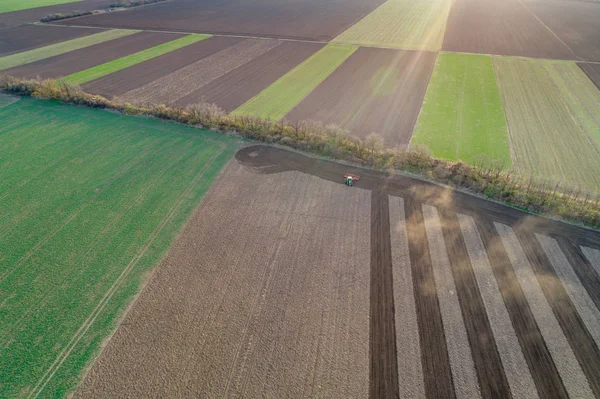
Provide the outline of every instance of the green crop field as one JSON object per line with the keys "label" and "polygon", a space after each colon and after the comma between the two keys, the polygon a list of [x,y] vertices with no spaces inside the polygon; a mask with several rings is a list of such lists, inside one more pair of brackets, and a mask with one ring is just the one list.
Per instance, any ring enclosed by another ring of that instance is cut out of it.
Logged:
{"label": "green crop field", "polygon": [[0,71],[41,60],[73,51],[133,34],[140,31],[134,30],[114,29],[114,30],[105,31],[95,34],[62,42],[47,46],[15,54],[3,57],[0,57]]}
{"label": "green crop field", "polygon": [[545,68],[560,92],[562,97],[569,107],[583,128],[592,140],[595,146],[600,150],[600,91],[581,69],[580,67],[573,62],[555,62],[549,61],[544,63]]}
{"label": "green crop field", "polygon": [[20,99],[17,97],[4,95],[0,94],[0,108],[3,108],[18,101]]}
{"label": "green crop field", "polygon": [[0,397],[63,397],[77,384],[85,367],[97,353],[103,340],[115,327],[117,320],[138,290],[145,275],[160,259],[226,162],[230,160],[239,144],[239,140],[207,131],[150,119],[130,117],[103,111],[59,104],[54,102],[25,98],[0,110],[0,191],[0,349]]}
{"label": "green crop field", "polygon": [[80,85],[107,75],[151,59],[211,37],[211,35],[196,34],[192,34],[136,53],[108,62],[68,76],[61,80],[72,85]]}
{"label": "green crop field", "polygon": [[504,111],[491,57],[485,55],[439,54],[433,72],[411,143],[424,145],[431,150],[434,156],[451,160],[461,160],[471,163],[482,161],[500,161],[507,167],[511,166],[509,143]]}
{"label": "green crop field", "polygon": [[233,112],[234,115],[247,115],[280,120],[325,79],[339,67],[357,48],[353,46],[327,45],[290,71],[257,95],[249,100]]}
{"label": "green crop field", "polygon": [[406,49],[420,49],[437,50],[441,49],[447,20],[451,4],[451,0],[423,0],[419,1],[403,0],[388,0],[375,10],[335,38],[332,42],[367,46],[401,48]]}
{"label": "green crop field", "polygon": [[545,61],[538,61],[505,57],[492,57],[497,75],[507,118],[509,131],[514,154],[514,164],[521,172],[573,186],[600,191],[600,154],[561,95],[557,86],[547,71]]}
{"label": "green crop field", "polygon": [[74,3],[82,0],[2,0],[0,3],[0,13],[3,13],[21,10],[54,5],[61,4],[70,3]]}

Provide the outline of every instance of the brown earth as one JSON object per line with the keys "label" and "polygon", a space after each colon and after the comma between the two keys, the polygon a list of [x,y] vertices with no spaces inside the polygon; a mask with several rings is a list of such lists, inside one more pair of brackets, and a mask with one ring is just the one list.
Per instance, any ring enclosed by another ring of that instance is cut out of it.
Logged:
{"label": "brown earth", "polygon": [[286,41],[277,47],[239,67],[175,102],[175,105],[183,106],[201,102],[215,103],[226,111],[231,112],[253,97],[321,48],[323,44],[302,42]]}
{"label": "brown earth", "polygon": [[582,2],[546,0],[526,0],[525,5],[555,34],[582,60],[591,61],[600,61],[600,2]]}
{"label": "brown earth", "polygon": [[[493,0],[456,0],[453,4],[448,18],[446,31],[443,44],[443,50],[451,51],[503,55],[533,57],[555,59],[576,60],[577,56],[550,31],[544,24],[540,22],[530,10],[518,0],[497,1]],[[545,7],[549,2],[544,2]]]}
{"label": "brown earth", "polygon": [[78,391],[76,397],[300,397],[367,397],[369,383],[369,261],[370,193],[365,190],[354,190],[297,172],[259,176],[234,160],[227,168],[145,289]]}
{"label": "brown earth", "polygon": [[409,143],[423,100],[435,59],[436,53],[368,48],[359,48],[331,75],[287,115],[286,119],[293,121],[306,120],[316,120],[339,125],[352,131],[363,138],[371,132],[379,133],[388,146],[405,146]]}
{"label": "brown earth", "polygon": [[600,90],[600,64],[582,63],[578,63],[579,66],[594,83]]}
{"label": "brown earth", "polygon": [[35,8],[5,13],[0,13],[0,30],[15,27],[29,23],[39,22],[41,18],[54,13],[69,13],[74,10],[89,11],[106,8],[111,4],[116,2],[113,0],[86,0],[75,3],[69,3]]}
{"label": "brown earth", "polygon": [[29,77],[54,78],[66,76],[137,52],[184,36],[177,34],[150,32],[140,32],[135,34],[105,42],[61,55],[42,60],[7,70],[2,72],[9,75],[19,77]]}
{"label": "brown earth", "polygon": [[[239,151],[209,193],[76,392],[76,397],[145,397],[149,396],[264,397],[399,397],[398,364],[405,354],[396,352],[397,328],[413,328],[395,323],[394,314],[406,315],[406,303],[394,303],[395,273],[402,267],[411,269],[413,294],[407,297],[416,311],[422,369],[401,377],[403,381],[421,378],[426,398],[456,398],[455,363],[450,363],[446,343],[454,334],[442,321],[431,255],[441,251],[429,247],[422,205],[437,207],[451,273],[464,321],[478,386],[483,397],[520,397],[509,386],[466,246],[456,214],[472,216],[482,243],[517,340],[525,361],[540,397],[567,397],[563,379],[554,363],[563,361],[560,353],[550,352],[537,322],[544,322],[529,304],[506,250],[494,222],[512,226],[546,298],[569,345],[565,350],[575,353],[582,373],[596,396],[600,379],[598,349],[550,263],[551,254],[544,253],[533,232],[555,237],[578,275],[586,277],[593,271],[578,245],[600,248],[600,233],[541,218],[496,203],[411,178],[351,167],[265,146],[250,146]],[[406,237],[407,249],[390,255],[398,240],[390,241],[391,228]],[[354,188],[342,186],[342,175],[348,171],[362,175]],[[389,213],[389,195],[403,198],[404,212]],[[598,299],[598,279],[584,284],[570,280]],[[403,391],[406,397],[422,398],[422,393]]]}
{"label": "brown earth", "polygon": [[120,96],[122,100],[136,104],[150,103],[171,105],[180,99],[196,91],[227,73],[243,66],[255,58],[283,44],[282,40],[253,38],[246,39],[209,56],[203,58],[176,71],[126,93]]}
{"label": "brown earth", "polygon": [[243,40],[242,38],[218,37],[212,37],[204,40],[119,71],[82,85],[83,89],[88,92],[95,94],[99,94],[109,98],[117,97],[129,91],[137,88],[176,71],[201,59],[207,57],[239,42]]}
{"label": "brown earth", "polygon": [[69,27],[59,27],[39,25],[26,25],[24,26],[16,27],[0,31],[0,57],[41,47],[101,32],[104,30]]}
{"label": "brown earth", "polygon": [[288,1],[266,0],[227,1],[209,0],[205,1],[189,0],[174,0],[170,2],[131,9],[123,12],[82,17],[61,22],[61,24],[144,29],[152,29],[191,32],[206,33],[237,34],[270,37],[315,39],[327,41],[333,38],[380,5],[384,0],[322,0]]}

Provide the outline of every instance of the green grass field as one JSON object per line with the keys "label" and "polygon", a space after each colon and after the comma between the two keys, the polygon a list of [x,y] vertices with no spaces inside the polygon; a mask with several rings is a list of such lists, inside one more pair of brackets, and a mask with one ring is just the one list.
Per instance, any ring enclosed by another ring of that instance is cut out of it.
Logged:
{"label": "green grass field", "polygon": [[114,29],[66,41],[43,47],[3,57],[0,57],[0,71],[52,57],[87,47],[119,38],[139,32],[138,30],[132,30]]}
{"label": "green grass field", "polygon": [[568,105],[571,110],[596,147],[600,150],[600,91],[581,69],[578,65],[573,62],[557,62],[549,61],[544,64],[545,68],[560,92],[563,99]]}
{"label": "green grass field", "polygon": [[77,384],[85,367],[96,355],[104,338],[113,330],[119,316],[138,290],[145,275],[160,259],[224,165],[230,160],[240,143],[238,139],[180,125],[27,98],[0,109],[0,190],[0,349],[0,397],[63,397]]}
{"label": "green grass field", "polygon": [[418,1],[404,0],[388,0],[372,12],[335,38],[333,43],[345,43],[365,46],[386,47],[409,49],[418,49],[437,50],[441,49],[451,2],[450,0],[422,0]]}
{"label": "green grass field", "polygon": [[483,55],[439,54],[432,75],[411,143],[424,145],[431,150],[434,156],[451,160],[462,160],[469,163],[484,161],[500,161],[507,167],[511,167],[511,160],[506,120],[491,57]]}
{"label": "green grass field", "polygon": [[162,55],[205,39],[211,37],[211,35],[196,34],[192,34],[136,53],[108,62],[68,76],[61,80],[72,85],[80,85],[107,75]]}
{"label": "green grass field", "polygon": [[494,66],[497,74],[508,123],[509,132],[514,153],[514,164],[521,172],[571,186],[577,186],[598,192],[600,191],[600,154],[561,95],[559,90],[545,67],[547,62],[505,57],[493,57]]}
{"label": "green grass field", "polygon": [[54,5],[61,4],[70,3],[74,3],[82,0],[2,0],[0,3],[0,13],[3,13],[21,10]]}
{"label": "green grass field", "polygon": [[339,67],[357,48],[353,46],[327,45],[290,71],[257,95],[246,102],[233,112],[234,115],[248,115],[276,120],[280,120],[325,79]]}

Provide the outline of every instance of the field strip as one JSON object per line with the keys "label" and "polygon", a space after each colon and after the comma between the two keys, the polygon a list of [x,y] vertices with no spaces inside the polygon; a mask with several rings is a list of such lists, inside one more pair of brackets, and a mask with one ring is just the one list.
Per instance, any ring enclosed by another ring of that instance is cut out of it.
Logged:
{"label": "field strip", "polygon": [[392,257],[396,334],[397,361],[398,365],[399,397],[406,399],[419,399],[425,397],[425,391],[420,349],[419,334],[413,286],[413,278],[411,268],[403,198],[389,196],[390,229],[391,233]]}
{"label": "field strip", "polygon": [[129,67],[151,59],[211,37],[210,35],[192,34],[187,36],[167,42],[115,60],[72,74],[62,79],[63,82],[73,85],[80,85]]}
{"label": "field strip", "polygon": [[2,0],[2,3],[0,3],[0,14],[10,12],[41,7],[63,4],[72,3],[77,3],[83,0]]}
{"label": "field strip", "polygon": [[538,325],[540,331],[556,365],[566,389],[571,397],[582,398],[594,398],[589,384],[553,312],[543,292],[525,253],[514,232],[509,226],[498,223],[494,223],[512,265],[517,278]]}
{"label": "field strip", "polygon": [[350,44],[364,46],[389,46],[394,48],[432,50],[441,50],[447,20],[452,2],[448,0],[423,0],[416,2],[408,0],[388,0],[365,17],[332,40],[332,43]]}
{"label": "field strip", "polygon": [[444,325],[444,330],[457,398],[481,398],[480,389],[462,313],[453,276],[440,221],[437,209],[432,206],[423,204],[423,213],[425,226],[434,274],[438,297]]}
{"label": "field strip", "polygon": [[600,275],[600,250],[587,247],[581,247],[582,251],[583,252],[598,275],[599,277]]}
{"label": "field strip", "polygon": [[232,115],[247,115],[280,120],[321,83],[326,78],[332,73],[351,55],[356,51],[357,47],[351,46],[327,45],[258,94],[236,109]]}
{"label": "field strip", "polygon": [[170,104],[190,94],[196,90],[257,57],[280,45],[282,41],[272,40],[267,41],[249,40],[244,40],[238,43],[165,76],[124,94],[120,98],[126,101],[137,102],[155,102],[163,104]]}
{"label": "field strip", "polygon": [[511,161],[507,125],[501,96],[491,58],[487,56],[442,53],[438,55],[422,106],[412,139],[410,144],[420,144],[426,146],[437,157],[453,160],[460,160],[470,163],[481,161],[501,162],[504,167],[510,168]]}
{"label": "field strip", "polygon": [[583,129],[589,136],[592,144],[600,151],[600,113],[598,110],[600,106],[600,91],[580,67],[575,62],[565,63],[554,63],[549,61],[544,63],[544,67],[558,89],[562,98],[578,121]]}
{"label": "field strip", "polygon": [[596,307],[594,302],[583,286],[555,239],[544,235],[536,234],[537,239],[548,257],[552,265],[583,321],[588,331],[600,349],[600,310]]}
{"label": "field strip", "polygon": [[[311,43],[332,44],[331,42],[320,40],[293,38],[245,35],[241,34],[232,34],[209,32],[211,31],[201,32],[182,31],[163,29],[164,30],[154,29],[143,29],[143,31],[148,32],[182,34],[186,35],[193,34],[204,34],[219,37],[228,37],[249,39],[266,40],[274,39],[284,41]],[[576,60],[568,59],[558,59],[543,57],[539,57],[515,55],[503,57],[528,60],[545,60],[555,62],[580,62]],[[398,46],[399,45],[387,45],[383,43],[372,43],[370,44],[360,44],[359,47],[364,47],[399,50],[415,50],[414,48]],[[499,55],[491,53],[445,50],[426,50],[441,54],[485,55],[493,57]],[[33,25],[42,25],[46,26],[80,28],[102,30],[107,28],[97,26],[75,25],[63,25],[48,23],[36,23]],[[581,62],[587,64],[600,65],[600,61],[586,61]]]}
{"label": "field strip", "polygon": [[220,145],[220,151],[216,151],[212,157],[195,177],[187,189],[182,195],[177,203],[173,207],[171,211],[161,222],[152,233],[144,246],[129,263],[105,295],[72,338],[50,367],[46,371],[31,391],[29,398],[33,397],[37,398],[73,349],[89,329],[112,297],[130,271],[145,254],[148,250],[156,238],[168,222],[172,219],[179,208],[193,188],[204,175],[214,161],[225,149],[225,145]]}
{"label": "field strip", "polygon": [[498,78],[501,93],[515,152],[515,166],[526,175],[529,174],[556,182],[561,182],[565,185],[579,187],[595,192],[600,190],[600,153],[590,142],[590,138],[562,97],[557,86],[545,68],[545,62],[514,59],[507,57],[493,57],[493,62]]}
{"label": "field strip", "polygon": [[41,60],[66,53],[129,35],[139,32],[139,30],[127,30],[115,29],[70,40],[47,46],[15,54],[0,58],[0,71]]}
{"label": "field strip", "polygon": [[488,258],[485,248],[472,217],[464,215],[458,215],[460,227],[478,285],[486,310],[505,373],[509,383],[512,395],[517,398],[538,398],[537,390],[522,351],[508,312]]}

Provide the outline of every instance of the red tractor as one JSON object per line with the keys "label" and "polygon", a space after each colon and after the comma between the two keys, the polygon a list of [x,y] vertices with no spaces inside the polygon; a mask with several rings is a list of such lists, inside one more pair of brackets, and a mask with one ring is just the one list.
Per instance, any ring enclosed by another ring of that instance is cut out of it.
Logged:
{"label": "red tractor", "polygon": [[345,183],[346,185],[351,187],[354,183],[360,179],[360,176],[355,174],[347,173],[344,175]]}

